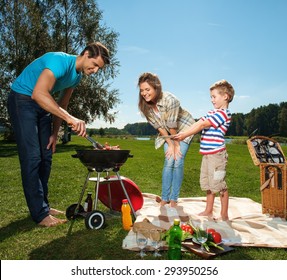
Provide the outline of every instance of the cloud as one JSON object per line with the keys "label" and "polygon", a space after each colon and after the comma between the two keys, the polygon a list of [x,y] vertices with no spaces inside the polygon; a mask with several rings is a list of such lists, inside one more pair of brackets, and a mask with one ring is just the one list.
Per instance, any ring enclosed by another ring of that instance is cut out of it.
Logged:
{"label": "cloud", "polygon": [[150,52],[148,49],[143,48],[135,46],[125,46],[119,49],[124,52],[128,52],[140,55],[146,54]]}
{"label": "cloud", "polygon": [[235,94],[234,98],[245,99],[246,99],[250,98],[250,96],[246,95],[238,95],[240,96],[236,95]]}
{"label": "cloud", "polygon": [[215,23],[209,22],[208,21],[207,25],[212,26],[218,27],[222,27],[224,25]]}

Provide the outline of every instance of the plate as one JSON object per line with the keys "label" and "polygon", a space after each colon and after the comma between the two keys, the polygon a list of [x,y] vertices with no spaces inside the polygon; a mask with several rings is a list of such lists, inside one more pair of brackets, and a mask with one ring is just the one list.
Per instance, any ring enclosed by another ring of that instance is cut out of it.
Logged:
{"label": "plate", "polygon": [[[192,242],[196,244],[201,245],[199,241],[194,237],[192,238]],[[222,242],[218,243],[215,243],[219,246],[223,244],[223,242]]]}
{"label": "plate", "polygon": [[192,238],[192,242],[196,244],[201,245],[199,241],[194,237]]}
{"label": "plate", "polygon": [[213,258],[217,256],[231,251],[235,249],[234,248],[224,245],[220,246],[225,250],[221,250],[215,247],[210,247],[210,251],[208,252],[205,250],[202,251],[198,246],[198,245],[193,243],[187,242],[183,242],[182,244],[184,248],[193,253],[205,259]]}

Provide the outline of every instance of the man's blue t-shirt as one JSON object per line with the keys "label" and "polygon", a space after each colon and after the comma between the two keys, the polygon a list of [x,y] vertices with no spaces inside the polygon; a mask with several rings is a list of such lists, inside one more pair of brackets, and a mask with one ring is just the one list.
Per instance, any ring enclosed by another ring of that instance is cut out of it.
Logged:
{"label": "man's blue t-shirt", "polygon": [[28,65],[23,71],[16,79],[11,87],[13,91],[23,94],[31,96],[37,81],[40,75],[44,69],[50,69],[53,73],[56,79],[54,87],[51,93],[57,92],[67,88],[73,88],[77,86],[81,80],[82,74],[76,72],[76,56],[67,54],[62,52],[49,52],[38,58]]}

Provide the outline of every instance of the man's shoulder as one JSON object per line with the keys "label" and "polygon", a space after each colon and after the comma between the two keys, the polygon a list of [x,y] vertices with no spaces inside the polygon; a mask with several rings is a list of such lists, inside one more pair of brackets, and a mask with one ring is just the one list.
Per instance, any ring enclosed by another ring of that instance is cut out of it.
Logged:
{"label": "man's shoulder", "polygon": [[48,52],[42,56],[43,61],[44,60],[51,61],[51,60],[64,61],[71,59],[75,57],[76,56],[72,55],[62,52]]}

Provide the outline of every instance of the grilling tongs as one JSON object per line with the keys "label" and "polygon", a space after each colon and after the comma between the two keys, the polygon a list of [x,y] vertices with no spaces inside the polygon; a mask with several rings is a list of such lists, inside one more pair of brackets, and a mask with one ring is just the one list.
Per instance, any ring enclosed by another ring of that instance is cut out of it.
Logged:
{"label": "grilling tongs", "polygon": [[[86,139],[91,142],[94,148],[99,149],[104,149],[104,146],[99,143],[89,136],[87,134]],[[67,124],[71,127],[73,126],[71,123]]]}
{"label": "grilling tongs", "polygon": [[94,148],[99,149],[104,149],[104,146],[99,143],[95,140],[89,136],[86,136],[86,139],[91,142]]}

